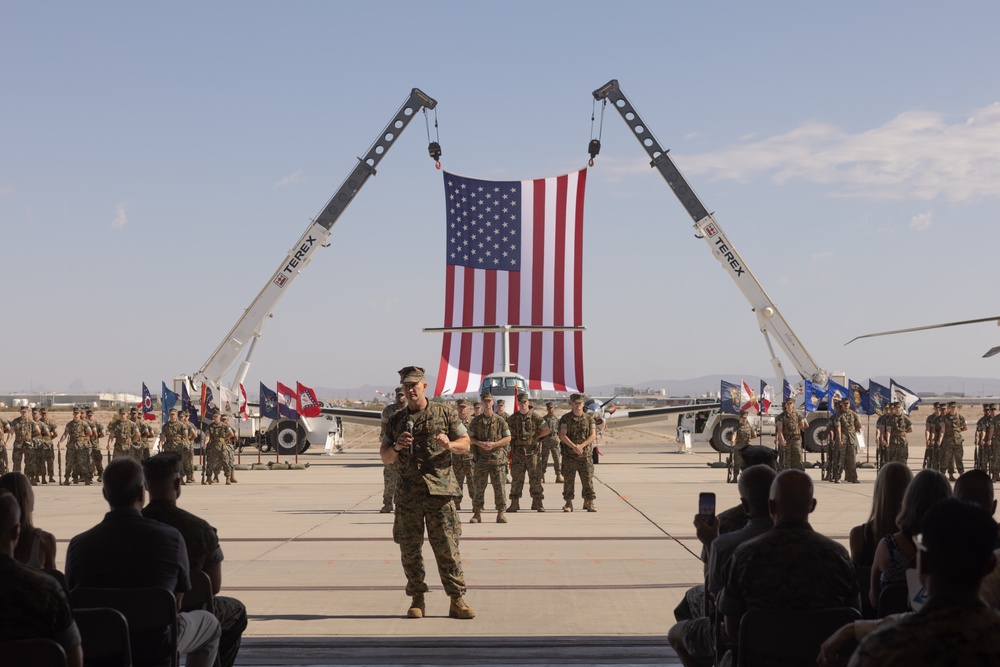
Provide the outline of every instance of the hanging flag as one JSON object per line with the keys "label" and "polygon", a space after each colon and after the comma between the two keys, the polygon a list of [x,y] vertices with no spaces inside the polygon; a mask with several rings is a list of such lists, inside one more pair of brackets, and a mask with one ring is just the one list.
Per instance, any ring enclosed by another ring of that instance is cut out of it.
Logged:
{"label": "hanging flag", "polygon": [[277,384],[278,406],[279,415],[284,418],[297,419],[299,415],[294,407],[298,400],[297,392],[279,382]]}
{"label": "hanging flag", "polygon": [[768,412],[773,402],[774,396],[774,388],[761,379],[760,384],[760,396],[759,414]]}
{"label": "hanging flag", "polygon": [[786,380],[788,379],[783,379],[783,403],[790,398],[794,399],[802,392],[797,385],[792,385]]}
{"label": "hanging flag", "polygon": [[168,389],[165,382],[161,381],[161,402],[162,422],[166,423],[168,420],[170,408],[171,409],[175,407],[180,398],[176,393]]}
{"label": "hanging flag", "polygon": [[[587,169],[554,178],[523,181],[485,181],[444,173],[446,204],[446,278],[444,327],[464,327],[481,325],[582,326],[583,282],[583,209]],[[510,369],[502,368],[503,333],[445,333],[434,395],[476,391],[486,374],[510,370],[526,376],[529,389],[555,391],[584,391],[582,332],[510,332]]]}
{"label": "hanging flag", "polygon": [[239,414],[241,419],[245,421],[249,420],[250,416],[248,410],[248,402],[245,388],[243,384],[239,382]]}
{"label": "hanging flag", "polygon": [[279,419],[278,404],[278,397],[277,393],[269,389],[262,383],[260,383],[260,413],[262,417],[268,418],[274,420]]}
{"label": "hanging flag", "polygon": [[741,411],[748,411],[757,408],[759,412],[757,397],[748,384],[743,380],[741,380],[741,397],[740,399]]}
{"label": "hanging flag", "polygon": [[210,416],[217,408],[212,390],[207,381],[202,384],[201,399],[201,414],[204,416]]}
{"label": "hanging flag", "polygon": [[185,382],[182,386],[182,403],[181,401],[182,410],[189,413],[190,423],[195,425],[197,427],[199,424],[199,413],[197,408],[191,399]]}
{"label": "hanging flag", "polygon": [[885,409],[891,401],[891,393],[889,388],[873,381],[869,379],[869,397],[870,407],[872,411],[871,414],[876,414],[881,416],[884,413]]}
{"label": "hanging flag", "polygon": [[804,408],[806,412],[813,412],[817,410],[820,402],[825,401],[827,397],[827,392],[822,385],[815,384],[806,379],[804,390]]}
{"label": "hanging flag", "polygon": [[890,390],[893,400],[900,401],[906,413],[909,414],[911,411],[920,401],[914,392],[899,384],[890,378]]}
{"label": "hanging flag", "polygon": [[151,420],[155,421],[156,417],[154,412],[151,395],[145,383],[142,383],[142,400],[139,406],[142,412],[142,416],[143,420]]}
{"label": "hanging flag", "polygon": [[741,386],[724,381],[721,381],[720,396],[720,411],[724,414],[739,414],[741,407]]}
{"label": "hanging flag", "polygon": [[[848,388],[832,380],[828,380],[827,398],[826,398],[829,412],[835,411],[836,403],[845,398],[850,398]],[[852,404],[852,409],[855,409]]]}
{"label": "hanging flag", "polygon": [[220,408],[223,414],[230,415],[235,413],[238,408],[238,396],[226,387],[219,385],[220,402]]}
{"label": "hanging flag", "polygon": [[296,409],[298,413],[306,417],[316,417],[320,415],[321,411],[321,403],[319,402],[313,389],[297,382],[297,396]]}
{"label": "hanging flag", "polygon": [[856,406],[855,409],[859,414],[872,415],[871,403],[868,388],[857,382],[849,379],[848,386],[852,402],[852,406]]}

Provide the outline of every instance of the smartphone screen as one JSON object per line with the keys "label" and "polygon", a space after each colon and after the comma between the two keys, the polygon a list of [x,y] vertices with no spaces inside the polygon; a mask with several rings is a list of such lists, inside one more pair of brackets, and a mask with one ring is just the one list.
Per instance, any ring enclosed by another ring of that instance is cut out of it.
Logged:
{"label": "smartphone screen", "polygon": [[699,494],[698,510],[698,514],[703,517],[708,521],[715,517],[716,499],[715,493],[709,492],[703,492]]}

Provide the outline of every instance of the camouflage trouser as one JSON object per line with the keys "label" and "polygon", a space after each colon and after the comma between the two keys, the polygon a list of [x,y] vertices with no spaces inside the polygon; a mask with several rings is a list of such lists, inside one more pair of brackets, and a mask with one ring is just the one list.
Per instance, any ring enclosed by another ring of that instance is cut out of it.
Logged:
{"label": "camouflage trouser", "polygon": [[512,480],[510,494],[510,499],[521,498],[525,474],[528,474],[530,495],[532,499],[539,500],[544,498],[543,488],[539,478],[536,449],[534,445],[528,446],[513,446],[511,473]]}
{"label": "camouflage trouser", "polygon": [[194,470],[193,467],[193,446],[188,443],[183,443],[178,450],[181,454],[181,465],[182,475],[187,479],[193,479]]}
{"label": "camouflage trouser", "polygon": [[26,476],[32,479],[38,476],[38,462],[39,456],[37,446],[37,440],[33,440],[31,443],[26,445],[23,449],[23,471]]}
{"label": "camouflage trouser", "polygon": [[44,439],[41,445],[37,452],[38,458],[38,467],[39,475],[49,479],[55,479],[55,463],[54,448],[51,439]]}
{"label": "camouflage trouser", "polygon": [[853,483],[858,480],[857,473],[857,463],[856,459],[857,453],[857,443],[852,439],[848,439],[844,447],[843,468],[843,473],[845,481]]}
{"label": "camouflage trouser", "polygon": [[383,506],[392,508],[398,479],[396,462],[388,464],[384,464],[383,471]]}
{"label": "camouflage trouser", "polygon": [[145,450],[144,444],[140,443],[133,443],[130,448],[125,455],[132,457],[137,461],[141,463],[144,459],[143,458],[143,453]]}
{"label": "camouflage trouser", "polygon": [[474,498],[474,458],[470,455],[453,455],[453,468],[459,487],[460,493],[455,505],[460,505],[464,498],[463,489],[466,490],[470,499]]}
{"label": "camouflage trouser", "polygon": [[731,450],[732,466],[732,472],[731,479],[734,483],[742,471],[743,465],[742,450],[748,445],[734,445]]}
{"label": "camouflage trouser", "polygon": [[560,452],[560,442],[556,439],[547,439],[542,442],[541,452],[539,458],[539,477],[541,478],[545,476],[549,456],[551,455],[553,462],[553,468],[557,477],[561,475]]}
{"label": "camouflage trouser", "polygon": [[785,443],[782,454],[783,458],[783,469],[791,469],[804,470],[802,459],[802,441],[800,437],[785,438]]}
{"label": "camouflage trouser", "polygon": [[30,444],[20,441],[15,441],[13,447],[12,454],[13,472],[22,472],[22,462],[25,456],[26,449],[30,447]]}
{"label": "camouflage trouser", "polygon": [[886,459],[883,463],[892,462],[900,462],[906,464],[907,462],[907,444],[905,440],[897,439],[890,439],[890,442],[887,448],[886,455]]}
{"label": "camouflage trouser", "polygon": [[942,444],[945,457],[944,463],[942,465],[942,472],[946,463],[949,474],[954,474],[957,468],[958,475],[964,474],[964,465],[963,461],[964,453],[963,440],[957,440],[951,441],[945,440]]}
{"label": "camouflage trouser", "polygon": [[104,469],[103,458],[103,451],[99,442],[95,444],[91,443],[90,450],[91,462],[99,481],[103,478]]}
{"label": "camouflage trouser", "polygon": [[1000,481],[1000,442],[996,438],[989,446],[988,450],[990,453],[989,464],[991,477],[993,481]]}
{"label": "camouflage trouser", "polygon": [[219,621],[221,628],[221,635],[219,641],[219,660],[221,667],[233,667],[240,647],[242,633],[246,629],[248,620],[245,605],[237,599],[223,596],[213,596],[213,614]]}
{"label": "camouflage trouser", "polygon": [[206,453],[206,474],[210,476],[222,471],[225,477],[229,477],[233,474],[232,459],[232,451],[230,447],[227,453],[224,443],[210,443],[207,448]]}
{"label": "camouflage trouser", "polygon": [[579,473],[581,484],[581,495],[584,500],[593,500],[597,498],[593,485],[593,463],[591,453],[587,447],[582,456],[563,451],[562,471],[564,479],[563,499],[569,501],[575,497],[575,474]]}
{"label": "camouflage trouser", "polygon": [[839,482],[844,468],[845,447],[842,443],[831,441],[828,450],[828,474],[827,481],[834,482]]}
{"label": "camouflage trouser", "polygon": [[8,470],[7,452],[5,444],[0,443],[0,474],[5,474]]}
{"label": "camouflage trouser", "polygon": [[93,474],[92,465],[91,450],[89,444],[83,443],[70,443],[73,447],[72,451],[67,450],[67,471],[72,467],[74,477],[85,482],[90,482]]}
{"label": "camouflage trouser", "polygon": [[451,496],[434,496],[427,494],[426,488],[422,491],[417,489],[406,494],[397,494],[397,503],[393,528],[393,538],[400,548],[402,566],[407,579],[406,594],[411,596],[427,592],[428,588],[424,580],[425,570],[422,552],[425,524],[429,543],[433,550],[442,584],[449,597],[463,596],[466,589],[459,548],[459,539],[463,531]]}
{"label": "camouflage trouser", "polygon": [[505,459],[495,459],[481,458],[476,461],[473,489],[473,509],[484,510],[485,491],[488,483],[492,484],[495,500],[495,506],[498,511],[505,510],[507,506],[505,488],[507,473],[507,464]]}
{"label": "camouflage trouser", "polygon": [[941,471],[942,469],[941,465],[944,459],[943,452],[943,446],[933,444],[928,446],[926,452],[926,462],[925,469]]}

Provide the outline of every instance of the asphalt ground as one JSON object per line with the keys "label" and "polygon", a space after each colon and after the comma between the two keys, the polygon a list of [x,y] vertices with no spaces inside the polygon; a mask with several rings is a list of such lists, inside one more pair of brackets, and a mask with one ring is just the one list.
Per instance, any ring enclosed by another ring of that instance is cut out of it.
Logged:
{"label": "asphalt ground", "polygon": [[[664,639],[683,591],[703,579],[693,524],[699,491],[716,492],[719,511],[738,504],[736,484],[726,484],[726,471],[707,466],[720,457],[705,444],[695,445],[693,454],[678,453],[671,426],[619,429],[607,438],[595,474],[598,512],[583,512],[578,486],[574,513],[562,513],[562,488],[550,470],[545,478],[545,513],[523,511],[509,515],[509,524],[495,524],[495,513],[485,513],[483,524],[469,524],[471,502],[463,503],[461,551],[468,588],[466,600],[478,613],[474,620],[451,620],[430,547],[425,545],[428,584],[427,617],[417,620],[404,618],[408,603],[398,549],[391,539],[392,515],[382,513],[382,466],[374,448],[352,449],[332,456],[311,450],[299,457],[305,470],[250,470],[237,472],[237,485],[185,485],[179,504],[217,527],[225,555],[222,593],[241,599],[248,607],[249,623],[238,665],[450,664],[680,664]],[[65,487],[36,486],[35,523],[56,535],[61,568],[69,538],[100,521],[107,508],[98,485]],[[876,470],[860,470],[860,485],[819,483],[819,469],[808,472],[816,482],[817,507],[811,521],[815,529],[845,544],[849,529],[867,519]],[[911,445],[911,467],[918,468],[924,450]],[[971,468],[972,448],[966,446],[966,462]],[[244,455],[243,463],[255,462],[256,456]]]}

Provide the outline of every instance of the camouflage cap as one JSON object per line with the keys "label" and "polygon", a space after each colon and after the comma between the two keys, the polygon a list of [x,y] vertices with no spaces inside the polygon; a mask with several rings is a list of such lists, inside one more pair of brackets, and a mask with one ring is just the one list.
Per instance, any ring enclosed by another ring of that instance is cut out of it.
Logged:
{"label": "camouflage cap", "polygon": [[468,400],[464,398],[461,399],[459,399],[456,403],[456,408],[461,408],[468,407],[470,404]]}
{"label": "camouflage cap", "polygon": [[934,408],[937,408],[942,407],[943,404],[940,402],[934,402],[933,405]]}
{"label": "camouflage cap", "polygon": [[517,400],[520,402],[528,402],[531,400],[530,395],[526,392],[521,392],[517,394]]}
{"label": "camouflage cap", "polygon": [[888,405],[891,407],[900,407],[901,405],[902,404],[898,401],[893,401]]}
{"label": "camouflage cap", "polygon": [[47,414],[48,411],[46,407],[41,407],[40,410],[41,413],[46,414]]}
{"label": "camouflage cap", "polygon": [[555,404],[551,401],[549,401],[545,403],[545,407],[548,408],[554,408],[555,406]]}
{"label": "camouflage cap", "polygon": [[570,396],[569,401],[571,403],[584,403],[584,396],[579,393],[574,393]]}
{"label": "camouflage cap", "polygon": [[91,408],[87,408],[85,411],[86,414],[90,415],[94,414],[94,410]]}
{"label": "camouflage cap", "polygon": [[178,414],[178,410],[175,408],[171,408],[168,410],[168,414]]}
{"label": "camouflage cap", "polygon": [[134,407],[133,407],[129,409],[129,414],[137,414],[138,412],[138,408]]}
{"label": "camouflage cap", "polygon": [[72,410],[73,414],[78,414],[81,412],[80,408],[76,407],[75,406]]}
{"label": "camouflage cap", "polygon": [[739,414],[740,417],[743,417],[748,416],[748,411],[744,410],[741,410]]}
{"label": "camouflage cap", "polygon": [[988,407],[991,410],[995,410],[997,409],[997,405],[995,404],[989,404]]}
{"label": "camouflage cap", "polygon": [[120,415],[124,415],[128,413],[128,411],[127,409],[123,407],[118,410],[118,414]]}
{"label": "camouflage cap", "polygon": [[396,397],[402,396],[405,393],[402,386],[397,386],[394,392]]}
{"label": "camouflage cap", "polygon": [[948,402],[946,406],[947,408],[956,407],[957,405],[958,404],[954,401],[950,401],[952,402]]}
{"label": "camouflage cap", "polygon": [[29,406],[25,405],[24,405],[20,407],[20,412],[25,412],[30,411],[30,410]]}
{"label": "camouflage cap", "polygon": [[480,395],[481,402],[493,404],[492,403],[494,399],[491,393],[485,392]]}
{"label": "camouflage cap", "polygon": [[423,368],[414,366],[407,366],[399,371],[400,380],[401,384],[414,383],[424,381],[425,372]]}
{"label": "camouflage cap", "polygon": [[31,407],[31,413],[36,413],[40,412],[40,408],[36,406]]}

